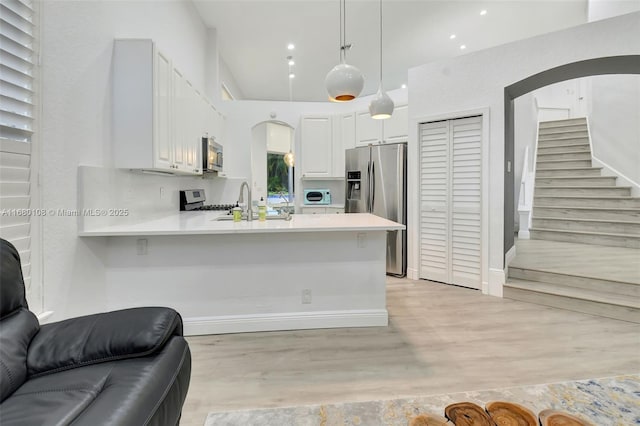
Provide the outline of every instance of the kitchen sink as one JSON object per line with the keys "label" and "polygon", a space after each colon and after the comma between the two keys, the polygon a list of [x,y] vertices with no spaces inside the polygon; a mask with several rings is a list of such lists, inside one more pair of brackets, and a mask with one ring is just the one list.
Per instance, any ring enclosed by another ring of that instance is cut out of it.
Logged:
{"label": "kitchen sink", "polygon": [[[266,220],[287,220],[286,216],[282,215],[268,215],[267,217],[266,215]],[[212,220],[221,221],[232,221],[233,219],[233,215],[222,215],[224,216],[220,216]],[[253,215],[253,221],[258,221],[258,215]],[[246,216],[242,216],[242,221],[246,221]]]}

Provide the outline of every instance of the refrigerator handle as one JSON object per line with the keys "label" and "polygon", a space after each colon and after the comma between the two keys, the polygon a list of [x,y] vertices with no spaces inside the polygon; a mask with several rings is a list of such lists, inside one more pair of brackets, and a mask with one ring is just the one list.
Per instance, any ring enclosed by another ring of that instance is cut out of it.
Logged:
{"label": "refrigerator handle", "polygon": [[366,212],[369,213],[371,212],[371,190],[370,192],[371,186],[371,163],[370,161],[367,165],[367,173],[368,187],[366,193],[367,194],[366,199]]}
{"label": "refrigerator handle", "polygon": [[371,195],[371,199],[370,212],[373,213],[374,206],[375,202],[375,162],[372,161],[371,168],[371,176],[370,180],[371,184],[371,192],[370,190]]}

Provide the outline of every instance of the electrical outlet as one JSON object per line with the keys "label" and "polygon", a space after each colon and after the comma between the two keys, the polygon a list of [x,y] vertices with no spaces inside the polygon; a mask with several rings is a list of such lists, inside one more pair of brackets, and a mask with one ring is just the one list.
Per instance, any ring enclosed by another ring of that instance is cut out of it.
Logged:
{"label": "electrical outlet", "polygon": [[137,255],[147,255],[148,251],[147,249],[148,247],[148,240],[146,239],[137,239]]}
{"label": "electrical outlet", "polygon": [[357,246],[358,248],[362,248],[366,247],[366,234],[364,233],[358,233],[357,236]]}
{"label": "electrical outlet", "polygon": [[312,293],[311,289],[303,289],[301,298],[302,300],[302,304],[311,304],[312,302]]}
{"label": "electrical outlet", "polygon": [[160,195],[160,198],[161,200],[164,199],[165,191],[164,187],[160,187],[159,191]]}

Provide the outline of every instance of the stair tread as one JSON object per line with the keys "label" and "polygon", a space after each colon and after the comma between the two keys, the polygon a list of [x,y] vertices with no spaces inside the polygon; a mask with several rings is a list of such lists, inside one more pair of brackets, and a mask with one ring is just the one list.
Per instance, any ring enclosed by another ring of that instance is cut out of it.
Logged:
{"label": "stair tread", "polygon": [[581,218],[576,218],[572,217],[570,218],[543,216],[535,216],[534,214],[533,219],[550,220],[574,221],[579,222],[604,223],[627,224],[640,224],[640,218],[638,221],[634,221],[611,219],[603,219]]}
{"label": "stair tread", "polygon": [[[539,273],[558,275],[569,277],[573,277],[591,280],[605,281],[614,284],[620,284],[640,287],[640,279],[633,281],[629,279],[613,278],[608,275],[606,277],[598,276],[591,274],[587,274],[583,272],[576,273],[574,270],[569,271],[567,270],[561,270],[557,267],[549,266],[544,266],[538,265],[534,266],[527,264],[525,258],[524,263],[519,262],[517,256],[509,265],[509,269],[519,269],[525,271],[531,271]],[[509,279],[527,280],[523,278],[512,277]],[[584,271],[584,269],[580,269],[580,271]]]}
{"label": "stair tread", "polygon": [[572,171],[581,170],[602,170],[602,167],[562,167],[558,168],[548,168],[541,171],[557,171],[574,170]]}
{"label": "stair tread", "polygon": [[[573,176],[567,175],[569,176],[541,176],[543,177],[536,176],[536,180],[541,179],[615,179],[618,177],[610,176],[591,176],[587,175],[583,176]],[[546,169],[544,170],[548,170],[550,169]]]}
{"label": "stair tread", "polygon": [[582,300],[608,304],[637,309],[640,309],[640,300],[636,300],[633,296],[625,295],[620,295],[599,291],[573,287],[564,286],[535,281],[531,281],[514,278],[508,278],[505,284],[506,287],[516,288],[525,290],[534,291],[547,294],[567,297]]}
{"label": "stair tread", "polygon": [[622,237],[627,238],[640,239],[640,236],[632,235],[625,233],[624,234],[603,232],[590,231],[572,230],[561,230],[544,228],[540,228],[532,227],[529,231],[553,232],[557,232],[577,234],[586,235],[603,236],[614,237]]}
{"label": "stair tread", "polygon": [[631,189],[631,187],[625,186],[615,186],[617,185],[609,186],[573,186],[553,185],[550,185],[546,186],[542,186],[538,188],[551,189],[606,189]]}
{"label": "stair tread", "polygon": [[549,153],[540,153],[538,150],[538,156],[544,155],[545,156],[554,155],[573,154],[589,154],[590,156],[590,152],[586,151],[564,151]]}
{"label": "stair tread", "polygon": [[538,206],[538,208],[551,209],[579,209],[590,210],[607,211],[611,211],[640,212],[640,207],[635,208],[633,207],[618,207],[614,208],[585,206],[561,206],[563,205],[557,206]]}
{"label": "stair tread", "polygon": [[[564,162],[575,161],[590,161],[590,159],[567,159],[549,160],[546,159],[544,160],[537,161],[537,164],[544,163]],[[549,169],[544,169],[547,170]]]}
{"label": "stair tread", "polygon": [[610,200],[614,199],[627,200],[640,199],[635,197],[627,196],[611,196],[601,195],[597,196],[579,195],[574,196],[572,195],[537,195],[533,198],[553,198],[576,199],[605,199]]}

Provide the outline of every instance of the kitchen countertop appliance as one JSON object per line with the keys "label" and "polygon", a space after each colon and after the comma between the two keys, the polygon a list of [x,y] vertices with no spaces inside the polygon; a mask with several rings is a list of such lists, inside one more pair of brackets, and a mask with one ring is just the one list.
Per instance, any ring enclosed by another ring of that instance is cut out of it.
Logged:
{"label": "kitchen countertop appliance", "polygon": [[331,191],[328,189],[305,189],[304,194],[303,203],[306,205],[327,205],[331,204]]}
{"label": "kitchen countertop appliance", "polygon": [[[406,157],[407,147],[406,143],[372,145],[346,150],[345,167],[346,186],[345,195],[345,213],[370,213],[406,225],[406,208],[407,204],[406,187],[407,178],[406,163]],[[406,230],[387,232],[387,275],[406,276]]]}
{"label": "kitchen countertop appliance", "polygon": [[229,211],[236,205],[232,204],[226,204],[204,205],[205,197],[205,193],[204,189],[191,189],[189,190],[180,190],[180,211]]}

